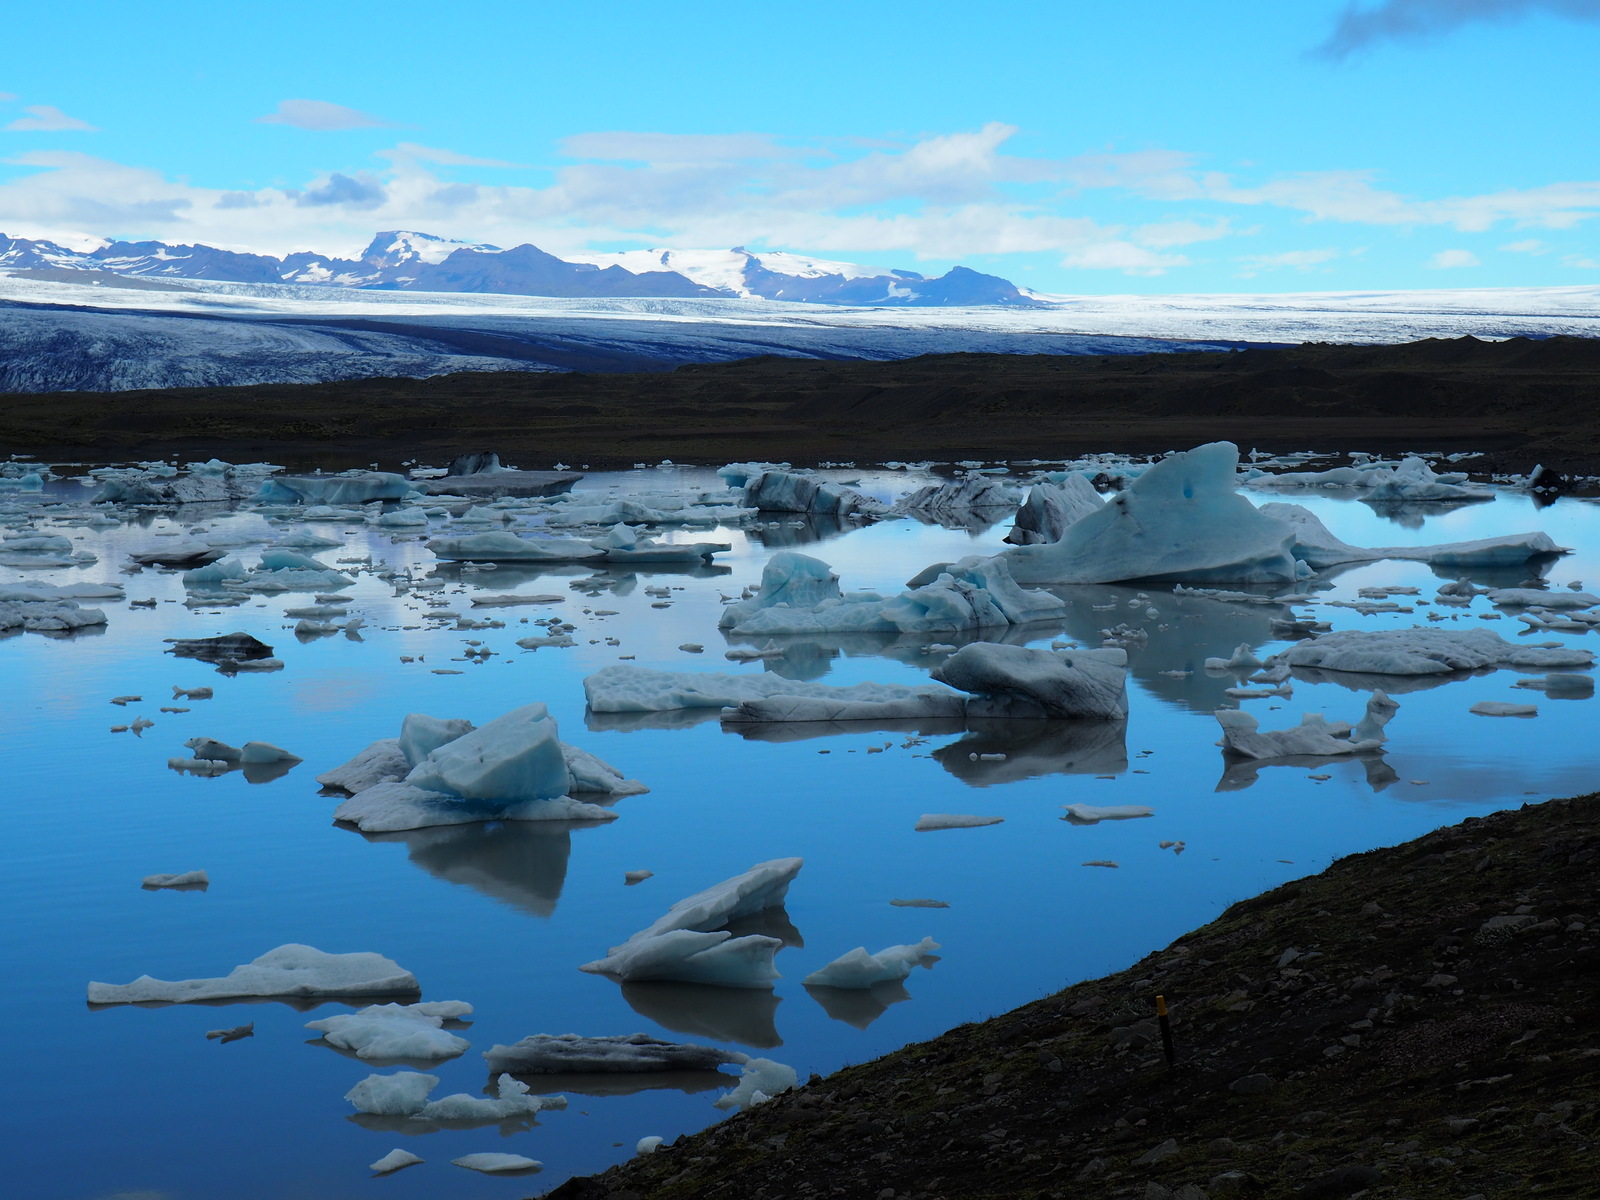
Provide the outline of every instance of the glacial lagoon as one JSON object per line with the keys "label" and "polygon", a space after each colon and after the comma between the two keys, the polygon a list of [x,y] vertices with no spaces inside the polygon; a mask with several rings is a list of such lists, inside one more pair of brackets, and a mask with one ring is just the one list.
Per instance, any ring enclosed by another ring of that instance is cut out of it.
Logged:
{"label": "glacial lagoon", "polygon": [[[424,1000],[471,1003],[465,1054],[427,1067],[445,1093],[488,1094],[482,1050],[538,1033],[631,1034],[723,1047],[823,1074],[1133,962],[1239,900],[1358,852],[1503,807],[1594,789],[1594,702],[1514,686],[1543,672],[1510,669],[1386,681],[1397,704],[1382,754],[1256,765],[1223,756],[1214,709],[1239,705],[1276,730],[1308,713],[1359,721],[1373,681],[1296,671],[1290,696],[1228,699],[1248,674],[1204,669],[1246,645],[1261,659],[1290,646],[1272,628],[1291,609],[1175,592],[1170,584],[1055,587],[1070,608],[1066,620],[982,634],[1012,644],[1100,646],[1107,630],[1128,629],[1128,721],[903,720],[886,729],[837,723],[724,727],[714,709],[632,715],[587,712],[583,679],[618,662],[659,670],[766,673],[833,684],[916,684],[971,633],[774,638],[784,656],[735,664],[717,620],[775,552],[794,549],[830,563],[845,588],[897,593],[927,565],[1000,550],[1011,519],[1001,510],[953,529],[908,518],[844,522],[784,513],[664,533],[667,540],[728,542],[710,565],[465,566],[440,562],[413,531],[361,521],[273,520],[270,537],[308,528],[339,545],[306,553],[355,577],[344,591],[360,631],[298,635],[286,610],[313,604],[310,592],[252,594],[236,607],[189,607],[179,570],[124,571],[129,554],[193,536],[262,529],[250,503],[128,509],[89,524],[91,490],[68,477],[0,497],[6,533],[64,535],[97,560],[73,567],[0,566],[0,584],[119,582],[126,599],[87,600],[108,622],[64,637],[21,631],[0,641],[9,717],[3,865],[12,915],[3,932],[13,1101],[7,1175],[15,1194],[42,1197],[525,1197],[628,1156],[642,1136],[673,1137],[725,1118],[712,1101],[737,1081],[698,1073],[549,1079],[569,1107],[522,1120],[429,1129],[353,1111],[344,1094],[378,1067],[324,1045],[305,1024],[358,1006],[308,1002],[87,1006],[86,983],[218,976],[285,943],[383,954],[417,976]],[[651,789],[611,801],[612,822],[504,821],[366,834],[332,823],[339,800],[314,781],[417,713],[485,722],[530,702],[546,703],[562,737]],[[738,926],[782,939],[774,990],[615,980],[578,971],[689,895],[766,860],[804,858],[784,905]],[[1255,503],[1292,500],[1353,545],[1419,545],[1542,530],[1573,553],[1538,566],[1552,591],[1600,583],[1600,505],[1575,497],[1544,504],[1508,485],[1475,504],[1365,504],[1357,491],[1244,492]],[[1527,629],[1483,595],[1449,605],[1435,595],[1449,579],[1514,588],[1533,568],[1438,572],[1420,562],[1380,561],[1323,571],[1293,589],[1314,596],[1292,610],[1340,629],[1487,627],[1514,643],[1594,644],[1586,633]],[[799,981],[857,945],[873,950],[933,937],[939,959],[896,986],[829,995]],[[169,769],[193,737],[281,745],[303,762],[203,776]],[[170,654],[167,640],[236,632],[272,645],[282,670],[231,674]],[[574,494],[596,498],[723,486],[711,469],[672,467],[585,475]],[[851,468],[820,473],[888,502],[935,478],[921,471]],[[451,1159],[489,1151],[543,1162],[540,1174],[502,1179],[453,1168]],[[1068,804],[1149,806],[1149,818],[1078,824],[1061,819]],[[1003,816],[987,827],[915,832],[922,814]],[[473,595],[521,591],[562,597],[542,605],[474,609]],[[573,625],[571,647],[519,648],[551,616]],[[147,875],[206,870],[206,890],[143,890]],[[398,1147],[427,1161],[375,1178],[366,1166]],[[1537,704],[1533,718],[1474,716],[1481,700]],[[1399,612],[1361,612],[1362,589],[1387,588]],[[254,1035],[225,1043],[205,1033],[252,1022]],[[245,539],[227,551],[251,564],[264,543]],[[443,611],[503,626],[461,629]],[[949,907],[893,906],[895,899],[934,899]],[[994,477],[1023,487],[1033,471]]]}

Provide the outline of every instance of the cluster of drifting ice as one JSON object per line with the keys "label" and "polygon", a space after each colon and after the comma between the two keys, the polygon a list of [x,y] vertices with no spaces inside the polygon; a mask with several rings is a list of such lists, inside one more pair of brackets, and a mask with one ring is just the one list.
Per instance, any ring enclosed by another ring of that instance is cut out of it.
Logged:
{"label": "cluster of drifting ice", "polygon": [[572,794],[630,795],[649,790],[593,755],[559,741],[556,723],[542,703],[516,709],[477,729],[466,719],[443,719],[412,713],[404,719],[400,738],[375,741],[348,762],[316,777],[319,783],[353,793],[335,810],[335,819],[350,822],[369,833],[492,820],[612,820],[615,814],[600,806],[573,799]]}
{"label": "cluster of drifting ice", "polygon": [[850,632],[950,632],[1064,618],[1068,605],[1048,592],[1025,590],[1016,585],[1004,563],[995,559],[970,558],[954,564],[938,564],[913,580],[908,591],[889,599],[870,591],[843,593],[836,575],[825,562],[787,550],[773,555],[764,568],[760,589],[754,597],[728,605],[719,620],[719,627],[741,636],[761,636]]}
{"label": "cluster of drifting ice", "polygon": [[330,954],[306,945],[286,944],[234,969],[226,977],[165,981],[143,975],[128,985],[89,983],[87,1001],[102,1004],[158,1002],[180,1003],[255,997],[348,997],[402,995],[420,990],[415,977],[390,959],[372,952]]}
{"label": "cluster of drifting ice", "polygon": [[722,928],[737,917],[753,915],[782,903],[789,885],[804,863],[798,858],[771,860],[674,904],[664,916],[620,945],[612,948],[606,957],[580,967],[585,972],[608,975],[621,981],[672,980],[745,988],[770,988],[778,976],[772,958],[783,943],[777,938],[755,935],[736,937]]}
{"label": "cluster of drifting ice", "polygon": [[536,1114],[541,1111],[567,1108],[565,1096],[537,1096],[529,1094],[529,1087],[506,1074],[498,1076],[496,1097],[475,1097],[461,1092],[430,1102],[427,1097],[440,1081],[438,1077],[411,1071],[401,1071],[390,1075],[371,1075],[356,1084],[344,1096],[358,1112],[372,1115],[413,1117],[423,1121],[494,1121]]}
{"label": "cluster of drifting ice", "polygon": [[866,989],[880,983],[893,982],[905,979],[914,968],[941,948],[930,936],[915,944],[890,946],[875,954],[868,953],[864,947],[858,947],[809,975],[802,981],[805,986],[824,986],[845,989]]}
{"label": "cluster of drifting ice", "polygon": [[1354,488],[1371,489],[1365,499],[1373,500],[1419,502],[1455,502],[1463,500],[1491,500],[1494,494],[1486,488],[1465,486],[1466,475],[1459,473],[1436,474],[1422,458],[1410,455],[1395,467],[1377,465],[1335,468],[1323,471],[1272,474],[1258,473],[1244,480],[1245,486],[1255,489]]}
{"label": "cluster of drifting ice", "polygon": [[714,1070],[725,1064],[741,1064],[749,1060],[743,1053],[693,1044],[661,1041],[643,1034],[589,1038],[574,1034],[558,1035],[537,1034],[526,1037],[509,1046],[497,1044],[483,1053],[491,1073],[510,1072],[518,1074],[553,1074],[574,1072],[635,1073],[682,1070]]}
{"label": "cluster of drifting ice", "polygon": [[1592,665],[1595,657],[1591,651],[1566,647],[1516,646],[1487,629],[1456,630],[1415,628],[1371,631],[1349,630],[1330,633],[1299,643],[1268,660],[1268,665],[1284,664],[1296,668],[1309,668],[1367,674],[1430,675],[1505,666],[1541,669]]}
{"label": "cluster of drifting ice", "polygon": [[1304,714],[1300,725],[1283,730],[1260,732],[1255,716],[1241,710],[1218,710],[1215,715],[1223,731],[1223,747],[1229,752],[1251,759],[1268,759],[1292,756],[1332,756],[1363,753],[1380,749],[1387,739],[1383,729],[1399,706],[1380,690],[1371,695],[1362,723],[1354,727],[1342,722],[1330,723],[1319,713]]}
{"label": "cluster of drifting ice", "polygon": [[352,1014],[341,1014],[307,1023],[306,1028],[319,1031],[330,1045],[351,1051],[362,1059],[448,1059],[463,1053],[470,1045],[469,1041],[443,1029],[443,1021],[468,1016],[473,1012],[472,1005],[458,1001],[433,1001],[406,1005],[392,1003],[365,1007]]}

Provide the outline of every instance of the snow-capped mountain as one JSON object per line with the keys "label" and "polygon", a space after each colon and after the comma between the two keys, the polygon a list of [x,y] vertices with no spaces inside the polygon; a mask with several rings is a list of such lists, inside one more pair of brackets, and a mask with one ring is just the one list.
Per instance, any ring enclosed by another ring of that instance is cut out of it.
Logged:
{"label": "snow-capped mountain", "polygon": [[300,251],[281,259],[196,245],[116,241],[82,253],[49,242],[0,236],[0,271],[87,270],[148,279],[194,279],[238,283],[294,283],[358,289],[483,293],[556,297],[737,298],[863,306],[922,307],[992,305],[1041,308],[1046,302],[1003,279],[958,266],[932,280],[915,272],[872,268],[784,253],[754,253],[740,247],[729,250],[656,250],[577,255],[563,260],[528,243],[507,249],[487,244],[462,242],[413,231],[379,232],[357,260]]}

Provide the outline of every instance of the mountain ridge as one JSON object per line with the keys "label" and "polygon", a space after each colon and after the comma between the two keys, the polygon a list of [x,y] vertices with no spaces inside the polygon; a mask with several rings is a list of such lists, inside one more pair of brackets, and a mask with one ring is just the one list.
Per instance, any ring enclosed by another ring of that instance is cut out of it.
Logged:
{"label": "mountain ridge", "polygon": [[727,251],[657,250],[586,254],[565,260],[527,242],[510,248],[460,241],[414,231],[394,230],[378,232],[358,259],[345,259],[304,250],[276,257],[196,244],[113,240],[90,251],[76,251],[42,239],[12,238],[0,232],[0,270],[98,271],[134,278],[242,283],[305,284],[353,290],[406,290],[561,297],[742,298],[857,306],[918,307],[983,306],[1042,308],[1050,305],[1000,277],[957,266],[934,279],[905,270],[882,270],[782,253],[764,254],[737,247]]}

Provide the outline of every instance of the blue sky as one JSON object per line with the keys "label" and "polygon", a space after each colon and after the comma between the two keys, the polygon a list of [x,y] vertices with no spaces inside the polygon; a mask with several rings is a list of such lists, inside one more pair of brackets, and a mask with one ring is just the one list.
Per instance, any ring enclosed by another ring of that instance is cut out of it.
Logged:
{"label": "blue sky", "polygon": [[64,0],[8,10],[0,90],[0,231],[21,236],[162,238],[271,252],[356,252],[377,229],[405,228],[508,245],[530,241],[556,253],[658,246],[777,249],[935,273],[958,261],[1052,293],[1148,293],[1600,284],[1599,0],[1157,0],[958,3],[551,3],[274,2],[133,4]]}

